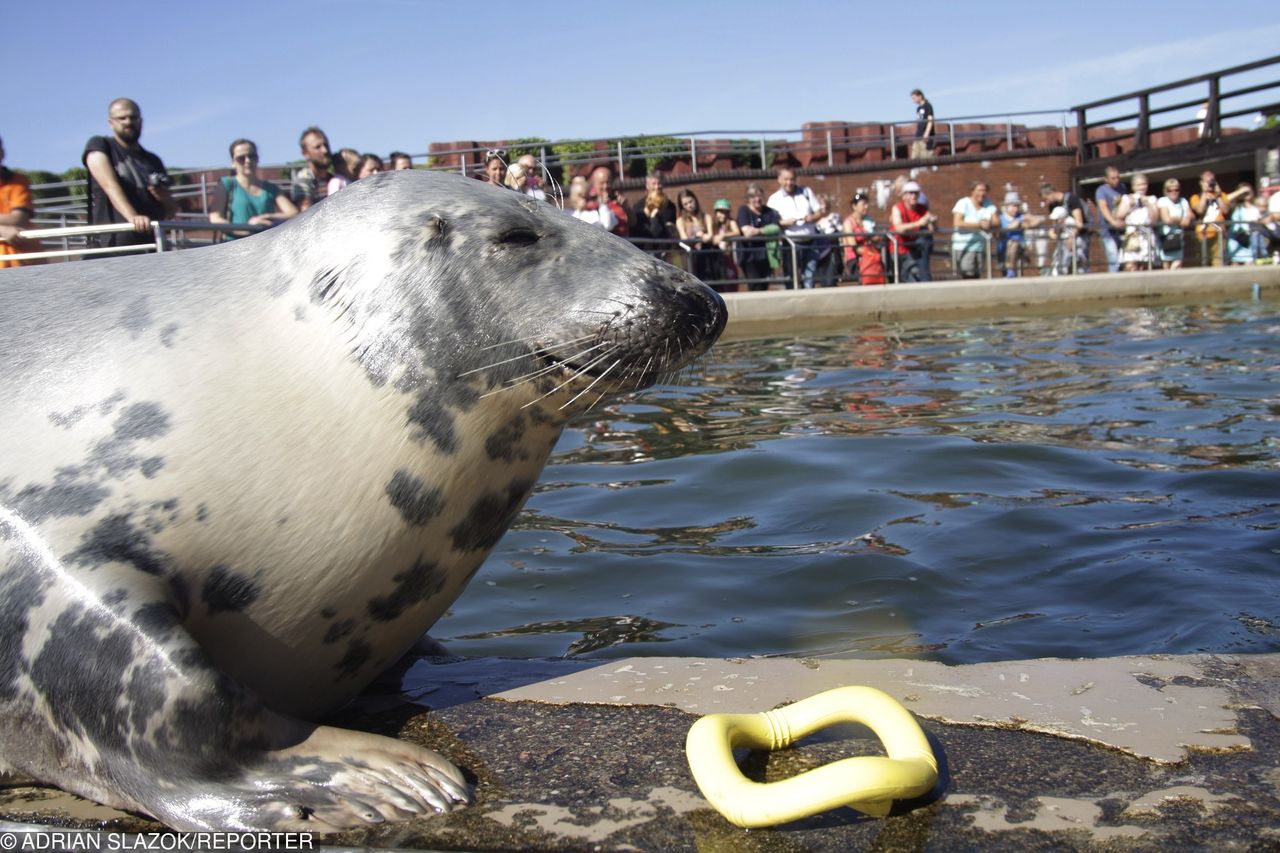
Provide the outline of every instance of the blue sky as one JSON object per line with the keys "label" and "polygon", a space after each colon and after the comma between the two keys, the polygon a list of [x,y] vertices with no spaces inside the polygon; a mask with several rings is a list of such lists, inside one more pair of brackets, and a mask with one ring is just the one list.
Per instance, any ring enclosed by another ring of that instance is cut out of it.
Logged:
{"label": "blue sky", "polygon": [[808,121],[910,121],[913,108],[907,93],[918,85],[931,98],[939,117],[1056,109],[1280,53],[1280,28],[1271,3],[1238,2],[1219,8],[1182,0],[1047,3],[986,0],[976,7],[962,2],[781,4],[776,2],[553,2],[450,3],[427,0],[178,3],[70,2],[7,4],[3,19],[9,36],[5,118],[0,125],[9,167],[61,171],[78,164],[87,137],[106,132],[106,104],[122,95],[139,101],[144,115],[143,143],[173,167],[226,165],[230,140],[242,136],[256,140],[266,163],[295,159],[299,131],[310,123],[324,127],[334,145],[385,154],[393,148],[421,154],[430,142],[540,136],[554,139],[722,130],[790,129]]}

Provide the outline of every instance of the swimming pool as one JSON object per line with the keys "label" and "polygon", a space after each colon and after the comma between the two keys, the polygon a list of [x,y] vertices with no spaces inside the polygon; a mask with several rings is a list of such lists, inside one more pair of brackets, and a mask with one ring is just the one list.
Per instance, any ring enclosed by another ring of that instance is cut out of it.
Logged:
{"label": "swimming pool", "polygon": [[868,326],[842,334],[725,342],[689,378],[594,412],[568,429],[522,515],[433,635],[463,655],[615,657],[638,654],[733,656],[812,655],[920,657],[956,663],[1049,656],[1280,650],[1280,310],[1274,300],[1152,307],[1099,307],[1094,313]]}

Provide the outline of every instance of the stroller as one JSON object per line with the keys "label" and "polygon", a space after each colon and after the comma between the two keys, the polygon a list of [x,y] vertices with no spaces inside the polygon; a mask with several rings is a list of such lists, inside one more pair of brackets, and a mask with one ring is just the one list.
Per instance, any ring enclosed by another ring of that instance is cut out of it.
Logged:
{"label": "stroller", "polygon": [[1086,273],[1088,269],[1088,232],[1076,228],[1073,221],[1068,219],[1064,207],[1056,207],[1051,213],[1049,218],[1054,223],[1055,245],[1049,265],[1042,270],[1040,274],[1056,276]]}

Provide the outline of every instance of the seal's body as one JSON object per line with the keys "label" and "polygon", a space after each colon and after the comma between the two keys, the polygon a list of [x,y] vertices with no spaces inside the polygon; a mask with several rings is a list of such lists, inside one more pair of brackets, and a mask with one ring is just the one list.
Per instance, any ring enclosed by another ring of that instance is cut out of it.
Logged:
{"label": "seal's body", "polygon": [[281,228],[227,245],[172,254],[7,271],[0,292],[0,694],[0,770],[15,770],[114,806],[142,810],[177,828],[339,828],[448,808],[468,795],[460,773],[440,756],[399,741],[307,723],[341,706],[412,645],[455,599],[524,502],[568,417],[608,394],[644,387],[705,351],[725,325],[724,303],[696,280],[543,203],[454,176],[401,172],[362,180]]}

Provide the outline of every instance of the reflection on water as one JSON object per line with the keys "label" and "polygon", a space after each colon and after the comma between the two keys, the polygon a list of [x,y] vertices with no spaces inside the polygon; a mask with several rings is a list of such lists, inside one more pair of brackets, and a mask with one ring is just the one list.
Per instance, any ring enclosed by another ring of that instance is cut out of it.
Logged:
{"label": "reflection on water", "polygon": [[527,509],[452,612],[433,632],[461,654],[622,656],[627,654],[924,656],[951,661],[1160,652],[1280,650],[1280,390],[1280,312],[1272,302],[1102,310],[1092,315],[866,327],[848,335],[731,342],[718,346],[689,385],[664,387],[615,404],[567,432]]}

